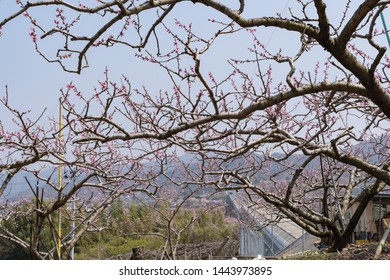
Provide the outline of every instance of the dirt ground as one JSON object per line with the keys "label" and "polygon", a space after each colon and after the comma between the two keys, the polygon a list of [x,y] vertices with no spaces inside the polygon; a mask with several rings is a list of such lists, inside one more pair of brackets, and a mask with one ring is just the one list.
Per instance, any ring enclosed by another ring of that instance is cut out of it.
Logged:
{"label": "dirt ground", "polygon": [[[377,247],[378,243],[372,243],[374,244],[355,245],[353,244],[348,247],[341,252],[340,253],[336,253],[329,259],[351,260],[370,260],[374,259],[374,257]],[[386,245],[382,250],[382,252],[379,258],[376,259],[381,260],[390,260],[390,245],[386,243]]]}
{"label": "dirt ground", "polygon": [[[303,253],[299,254],[292,255],[282,259],[309,260],[373,260],[377,247],[378,243],[371,243],[369,244],[363,244],[359,245],[351,244],[341,252],[329,253],[325,251],[307,251]],[[382,250],[382,252],[378,260],[390,260],[390,244],[386,244]]]}

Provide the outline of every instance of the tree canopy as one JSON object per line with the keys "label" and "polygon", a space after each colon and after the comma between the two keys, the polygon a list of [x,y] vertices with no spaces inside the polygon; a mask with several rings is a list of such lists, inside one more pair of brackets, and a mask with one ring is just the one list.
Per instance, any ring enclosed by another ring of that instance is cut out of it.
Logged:
{"label": "tree canopy", "polygon": [[[173,0],[133,1],[126,0],[100,1],[16,1],[17,9],[0,19],[0,27],[3,34],[16,18],[24,16],[31,23],[30,36],[37,52],[49,63],[59,64],[65,72],[81,74],[90,63],[89,56],[96,49],[125,47],[142,62],[156,66],[165,76],[163,84],[156,85],[157,77],[149,76],[150,84],[135,87],[130,76],[112,77],[109,69],[102,70],[104,76],[88,94],[71,81],[61,90],[64,122],[62,143],[55,120],[49,130],[42,130],[35,120],[27,120],[26,115],[11,107],[5,98],[1,104],[15,116],[20,131],[7,132],[0,125],[0,146],[9,151],[6,159],[0,162],[0,169],[5,178],[1,187],[2,193],[13,175],[40,161],[56,166],[59,159],[70,169],[86,174],[80,183],[67,190],[58,190],[58,199],[50,209],[62,208],[73,194],[86,186],[100,189],[108,200],[130,192],[139,191],[155,195],[168,183],[180,188],[209,187],[218,190],[242,190],[254,206],[264,207],[275,216],[288,218],[315,236],[333,239],[333,249],[344,249],[368,202],[379,192],[390,186],[389,154],[390,128],[389,58],[386,53],[386,34],[379,19],[390,2],[377,0],[353,1],[294,1],[286,13],[267,14],[260,1]],[[262,35],[269,29],[286,38],[283,44],[273,48]],[[200,21],[190,12],[193,6],[207,12],[206,22]],[[358,204],[357,210],[349,217],[345,216],[353,204]],[[53,40],[58,44],[49,51],[45,43]],[[220,54],[226,52],[233,57],[219,61]],[[47,15],[55,16],[54,22],[47,19]],[[245,46],[245,52],[239,51],[239,46]]]}

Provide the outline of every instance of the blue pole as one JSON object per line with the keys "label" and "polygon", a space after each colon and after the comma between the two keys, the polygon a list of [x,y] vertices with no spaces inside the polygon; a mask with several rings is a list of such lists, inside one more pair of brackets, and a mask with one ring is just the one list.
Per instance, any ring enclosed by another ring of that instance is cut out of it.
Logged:
{"label": "blue pole", "polygon": [[381,12],[380,15],[381,15],[381,19],[383,24],[383,28],[384,27],[387,40],[389,46],[390,48],[390,37],[387,26],[384,15],[383,16],[383,12]]}

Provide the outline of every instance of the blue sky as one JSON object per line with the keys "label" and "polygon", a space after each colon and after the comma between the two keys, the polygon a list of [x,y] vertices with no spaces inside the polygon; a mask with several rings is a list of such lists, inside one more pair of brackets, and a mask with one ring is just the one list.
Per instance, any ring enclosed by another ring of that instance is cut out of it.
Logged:
{"label": "blue sky", "polygon": [[[135,57],[135,50],[123,47],[93,49],[89,54],[89,61],[90,67],[82,71],[81,75],[65,73],[59,65],[47,63],[43,58],[38,55],[29,36],[31,23],[24,17],[20,17],[7,25],[3,30],[3,35],[0,39],[0,60],[2,64],[0,78],[0,96],[5,93],[4,87],[8,84],[11,103],[17,107],[25,109],[30,108],[37,114],[46,107],[49,115],[57,115],[59,92],[68,83],[72,81],[85,93],[92,92],[92,88],[98,79],[103,79],[104,68],[108,66],[111,78],[118,80],[122,74],[127,75],[136,88],[145,85],[155,90],[165,85],[165,77],[156,66],[144,63]],[[206,71],[212,71],[216,75],[223,73],[226,66],[226,60],[232,57],[239,58],[246,53],[246,48],[252,44],[248,36],[240,34],[232,37],[228,36],[220,39],[206,56],[202,65]],[[174,17],[188,23],[194,22],[194,29],[198,31],[208,33],[210,26],[206,19],[216,17],[215,13],[199,4],[195,5],[188,3],[179,7],[166,22],[173,22]],[[247,3],[247,16],[274,15],[280,13],[289,16],[287,5],[296,6],[296,1],[288,0],[279,0],[274,2],[253,0]],[[281,47],[293,48],[291,41],[297,36],[291,37],[285,32],[281,32],[274,28],[261,28],[259,35],[265,44],[274,49]],[[0,3],[0,20],[15,10],[15,1],[3,0]],[[55,11],[43,9],[30,12],[33,16],[41,20],[52,22]],[[335,1],[328,1],[329,9],[332,17],[340,18],[341,14],[340,4],[336,4]],[[87,28],[104,25],[98,18],[88,20]],[[55,49],[57,41],[52,41],[43,46],[49,49]],[[313,59],[307,57],[308,67],[314,67]],[[164,45],[164,36],[160,41]],[[2,117],[2,121],[6,123],[8,121]],[[89,0],[92,4],[97,2]],[[80,1],[69,1],[76,3]]]}
{"label": "blue sky", "polygon": [[[122,74],[127,75],[135,84],[144,84],[151,86],[151,75],[154,84],[159,82],[158,69],[154,66],[143,63],[134,56],[135,51],[129,48],[119,47],[108,49],[103,47],[96,50],[92,50],[89,56],[90,67],[83,70],[81,75],[65,73],[59,65],[47,63],[43,58],[38,55],[29,36],[31,23],[23,16],[4,26],[3,35],[0,39],[0,60],[2,64],[0,79],[0,94],[5,93],[4,86],[8,85],[12,103],[21,108],[32,108],[39,111],[46,107],[49,113],[57,110],[57,101],[59,97],[59,89],[71,81],[87,91],[95,84],[97,79],[102,79],[105,66],[108,66],[112,79],[119,79]],[[193,26],[199,30],[207,30],[209,24],[205,19],[213,17],[216,13],[210,13],[210,9],[191,4],[177,10],[171,18],[176,17],[186,20],[190,23],[190,15],[198,14],[193,19],[199,23]],[[221,59],[226,60],[230,54],[234,54],[237,50],[244,51],[247,46],[229,38],[223,39],[215,48],[211,55],[210,70],[218,71],[218,65]],[[15,10],[14,1],[2,0],[0,4],[0,19]],[[30,12],[39,19],[54,19],[54,11],[42,10],[42,12]],[[288,1],[282,0],[280,5],[272,6],[279,12],[285,8]],[[268,32],[267,36],[274,42],[279,41],[277,37]],[[202,12],[202,20],[199,20],[199,12]],[[102,22],[96,22],[97,25],[102,25]],[[56,46],[52,45],[47,45],[48,48]],[[188,7],[192,8],[189,14]],[[273,10],[268,12],[272,14]]]}

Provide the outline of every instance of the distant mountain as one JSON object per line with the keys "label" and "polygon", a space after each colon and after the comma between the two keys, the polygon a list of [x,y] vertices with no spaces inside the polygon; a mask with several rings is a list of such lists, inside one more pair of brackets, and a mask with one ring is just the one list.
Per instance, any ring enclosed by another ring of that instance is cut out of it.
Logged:
{"label": "distant mountain", "polygon": [[[24,198],[31,198],[34,194],[28,185],[27,180],[28,180],[35,190],[36,186],[45,190],[45,197],[54,197],[58,194],[54,189],[37,180],[33,174],[26,172],[20,172],[13,177],[0,200],[1,202],[5,198],[11,201],[18,200]],[[287,180],[292,177],[292,173],[282,173],[278,174],[280,170],[286,162],[286,161],[280,163],[274,162],[266,169],[270,172],[267,174],[259,174],[254,177],[257,182],[268,179],[270,174],[277,174],[274,179]],[[201,158],[199,154],[188,154],[181,155],[179,158],[183,163],[188,164],[188,168],[195,172],[199,170],[199,165],[201,162]],[[374,144],[372,143],[360,143],[353,147],[354,151],[358,150],[368,155],[368,160],[375,162],[379,160],[379,155],[375,155]],[[226,162],[220,160],[213,161],[212,164],[224,167],[227,169],[233,169],[247,165],[245,155]],[[294,163],[295,166],[302,164],[307,157],[302,154],[296,154],[289,157],[288,161]],[[53,184],[56,184],[58,176],[56,170],[51,169],[49,170],[42,171],[41,176],[46,177],[51,176]],[[166,176],[174,176],[176,180],[180,180],[180,173],[175,166],[173,166],[167,168]],[[172,187],[167,179],[162,176],[158,178],[159,184],[164,185],[168,187]],[[318,167],[320,166],[320,161],[318,157],[317,159],[312,160],[308,166],[309,168]],[[260,153],[251,155],[255,162],[261,162],[264,158]],[[275,153],[272,155],[276,158],[282,158],[283,154],[279,153]],[[155,166],[156,170],[159,168],[158,164],[151,163],[150,166]],[[216,154],[210,154],[211,159]],[[387,149],[389,148],[384,146],[383,149]],[[67,187],[71,187],[70,182]],[[209,191],[206,187],[204,191]]]}
{"label": "distant mountain", "polygon": [[[35,192],[37,187],[44,192],[44,197],[54,197],[57,195],[57,191],[42,181],[37,179],[31,172],[21,171],[16,174],[11,180],[4,192],[2,197],[0,198],[0,202],[6,199],[9,201],[16,201],[22,199],[28,199],[34,196],[33,191]],[[58,175],[57,170],[51,169],[40,171],[40,176],[46,178],[50,177],[53,184],[57,184],[58,180]],[[71,183],[67,182],[65,177],[64,180],[64,192],[71,187]],[[29,185],[30,182],[31,188]]]}

